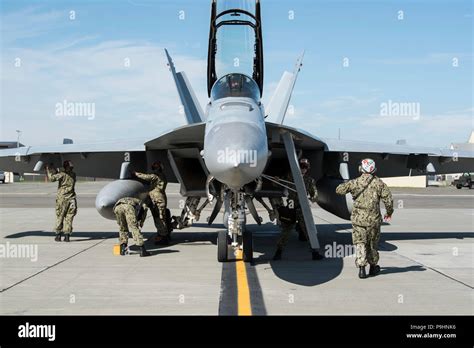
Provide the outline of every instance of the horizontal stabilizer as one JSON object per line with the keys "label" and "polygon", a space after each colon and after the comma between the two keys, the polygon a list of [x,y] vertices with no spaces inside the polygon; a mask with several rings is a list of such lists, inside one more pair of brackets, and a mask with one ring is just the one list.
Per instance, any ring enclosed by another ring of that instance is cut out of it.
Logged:
{"label": "horizontal stabilizer", "polygon": [[204,117],[203,111],[188,80],[184,72],[179,72],[177,73],[172,60],[167,50],[165,48],[165,52],[168,60],[168,64],[172,73],[178,92],[181,102],[184,108],[184,111],[188,124],[199,123],[203,121]]}

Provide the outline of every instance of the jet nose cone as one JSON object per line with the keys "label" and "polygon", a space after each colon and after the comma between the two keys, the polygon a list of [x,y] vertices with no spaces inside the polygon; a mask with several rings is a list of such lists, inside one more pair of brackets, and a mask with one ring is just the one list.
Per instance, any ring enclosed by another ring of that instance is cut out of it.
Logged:
{"label": "jet nose cone", "polygon": [[230,188],[237,189],[252,181],[261,175],[261,171],[256,167],[250,167],[244,164],[230,165],[226,165],[224,164],[221,168],[221,170],[216,177],[219,181],[223,182],[229,186]]}
{"label": "jet nose cone", "polygon": [[237,189],[250,182],[260,176],[267,162],[268,153],[266,135],[263,131],[256,126],[246,123],[232,122],[232,123],[216,126],[207,134],[205,142],[205,163],[211,175],[228,186],[233,189]]}

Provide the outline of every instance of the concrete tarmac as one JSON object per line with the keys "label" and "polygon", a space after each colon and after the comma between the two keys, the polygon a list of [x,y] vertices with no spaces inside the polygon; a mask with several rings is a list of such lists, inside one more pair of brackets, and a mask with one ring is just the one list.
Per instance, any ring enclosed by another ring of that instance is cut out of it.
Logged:
{"label": "concrete tarmac", "polygon": [[[474,190],[451,188],[393,189],[396,210],[391,223],[383,226],[380,247],[380,263],[382,270],[378,276],[362,280],[358,279],[351,245],[350,222],[338,218],[313,204],[313,212],[325,258],[321,261],[312,261],[307,243],[298,241],[296,233],[291,238],[280,261],[271,261],[279,231],[262,207],[256,206],[264,220],[263,226],[257,226],[249,215],[249,227],[254,233],[254,265],[238,262],[217,263],[216,232],[223,229],[221,213],[211,227],[205,222],[211,208],[204,210],[200,221],[187,229],[174,231],[172,245],[156,247],[151,241],[146,243],[153,255],[143,259],[136,255],[114,256],[112,250],[117,241],[117,225],[115,221],[103,219],[94,208],[95,194],[108,182],[78,182],[77,187],[79,211],[74,221],[74,230],[71,243],[53,242],[55,184],[33,183],[0,184],[0,314],[89,314],[234,315],[239,313],[247,294],[250,314],[330,315],[334,314],[425,315],[474,314],[473,274],[474,236]],[[180,214],[178,185],[169,185],[169,207],[174,215]],[[153,221],[149,216],[143,230],[146,238],[154,235]]]}

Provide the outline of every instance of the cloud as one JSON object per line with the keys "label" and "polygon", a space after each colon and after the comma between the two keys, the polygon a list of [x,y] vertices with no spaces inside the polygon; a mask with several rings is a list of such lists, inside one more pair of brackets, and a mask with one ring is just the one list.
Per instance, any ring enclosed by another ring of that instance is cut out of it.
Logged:
{"label": "cloud", "polygon": [[67,12],[54,10],[46,11],[42,10],[37,6],[33,7],[28,7],[18,11],[6,13],[3,13],[1,17],[2,23],[1,27],[3,44],[7,44],[14,43],[18,40],[33,38],[49,32],[62,25],[61,20],[66,20],[68,15]]}
{"label": "cloud", "polygon": [[[16,129],[22,130],[22,142],[29,145],[61,143],[63,137],[69,137],[78,142],[94,142],[98,140],[145,137],[152,139],[166,130],[185,124],[185,117],[180,112],[180,103],[174,82],[168,67],[163,45],[142,40],[99,40],[99,36],[79,35],[67,39],[58,39],[57,30],[70,20],[68,11],[47,11],[34,6],[14,12],[2,14],[2,35],[1,76],[0,139],[12,139],[16,137]],[[183,55],[173,56],[177,71],[185,71],[202,105],[207,102],[206,83],[206,60]],[[56,105],[65,101],[75,103],[92,103],[95,108],[95,117],[58,117],[55,113]],[[45,35],[32,46],[22,39],[32,38]]]}
{"label": "cloud", "polygon": [[422,126],[423,131],[432,132],[441,132],[445,131],[448,133],[454,130],[458,130],[460,125],[467,125],[471,124],[474,129],[474,115],[473,108],[466,108],[466,109],[450,111],[437,114],[425,114],[421,113],[419,117],[397,116],[382,116],[373,114],[361,121],[361,125],[365,126],[385,128],[391,128],[400,125],[417,125]]}
{"label": "cloud", "polygon": [[361,98],[353,96],[341,96],[335,98],[323,101],[319,105],[319,106],[330,111],[337,111],[356,108],[362,107],[370,104],[378,100],[374,97],[365,98]]}
{"label": "cloud", "polygon": [[[315,106],[296,106],[294,115],[286,115],[285,124],[299,128],[303,128],[310,133],[322,137],[337,137],[338,129],[341,130],[343,139],[349,140],[368,141],[386,143],[394,143],[399,139],[406,139],[409,144],[426,146],[445,147],[451,142],[464,142],[474,128],[474,111],[472,107],[433,114],[426,114],[421,112],[420,117],[396,116],[382,116],[378,114],[370,114],[363,112],[367,108],[347,107],[351,105],[363,105],[369,102],[370,98],[365,99],[340,97],[329,100],[337,101],[341,100],[341,104],[335,102],[328,103],[327,107],[333,107],[334,111],[327,111]],[[347,108],[350,112],[344,112],[341,108]]]}
{"label": "cloud", "polygon": [[456,58],[461,61],[471,61],[474,56],[472,53],[450,52],[439,52],[435,53],[431,53],[427,55],[418,57],[397,57],[393,58],[373,59],[369,61],[376,64],[391,65],[417,65],[440,64],[451,64],[454,58]]}
{"label": "cloud", "polygon": [[[351,132],[351,136],[355,138],[374,137],[387,142],[392,142],[398,139],[406,139],[410,144],[417,145],[439,146],[448,145],[449,141],[454,142],[464,142],[474,128],[474,115],[473,108],[466,108],[464,109],[449,111],[437,114],[422,114],[418,120],[411,117],[389,117],[377,115],[372,115],[368,117],[359,119],[357,123],[358,127]],[[440,139],[449,139],[445,144],[440,143]]]}

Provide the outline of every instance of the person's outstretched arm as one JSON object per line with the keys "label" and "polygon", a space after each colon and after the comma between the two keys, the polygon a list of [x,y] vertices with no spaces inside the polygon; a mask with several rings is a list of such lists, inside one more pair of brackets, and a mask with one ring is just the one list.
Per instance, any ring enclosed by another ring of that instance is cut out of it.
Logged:
{"label": "person's outstretched arm", "polygon": [[384,216],[384,220],[388,222],[389,221],[391,220],[391,217],[394,211],[393,203],[393,199],[390,191],[388,187],[385,183],[382,182],[382,185],[381,198],[384,204],[386,211],[386,215]]}

